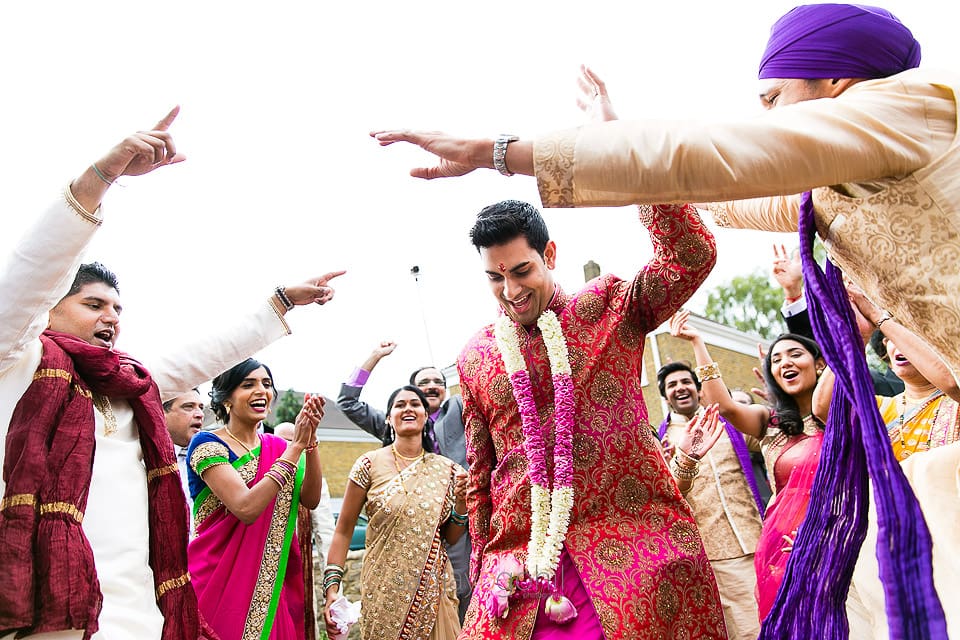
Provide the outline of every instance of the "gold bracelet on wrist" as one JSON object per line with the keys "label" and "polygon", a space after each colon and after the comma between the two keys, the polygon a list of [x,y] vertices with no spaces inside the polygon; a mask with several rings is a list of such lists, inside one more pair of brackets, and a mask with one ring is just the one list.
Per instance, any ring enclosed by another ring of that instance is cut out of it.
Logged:
{"label": "gold bracelet on wrist", "polygon": [[94,225],[99,226],[103,223],[100,218],[89,212],[81,205],[72,192],[71,186],[69,183],[65,188],[63,193],[66,203],[81,217]]}
{"label": "gold bracelet on wrist", "polygon": [[720,371],[719,364],[716,362],[712,362],[706,365],[698,366],[694,371],[701,382],[709,381],[710,380],[722,378]]}

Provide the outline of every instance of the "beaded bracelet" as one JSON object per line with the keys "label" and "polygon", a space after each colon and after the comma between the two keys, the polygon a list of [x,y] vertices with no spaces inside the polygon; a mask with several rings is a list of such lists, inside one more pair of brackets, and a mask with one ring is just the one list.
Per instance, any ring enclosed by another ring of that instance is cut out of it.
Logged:
{"label": "beaded bracelet", "polygon": [[449,519],[455,525],[463,527],[467,526],[469,521],[468,514],[459,514],[454,507],[451,511]]}
{"label": "beaded bracelet", "polygon": [[284,306],[287,311],[292,310],[295,306],[286,293],[285,287],[281,286],[275,287],[275,293],[277,297],[281,302]]}
{"label": "beaded bracelet", "polygon": [[695,479],[699,474],[700,469],[698,464],[691,466],[682,465],[676,456],[671,460],[670,471],[677,479],[691,481]]}

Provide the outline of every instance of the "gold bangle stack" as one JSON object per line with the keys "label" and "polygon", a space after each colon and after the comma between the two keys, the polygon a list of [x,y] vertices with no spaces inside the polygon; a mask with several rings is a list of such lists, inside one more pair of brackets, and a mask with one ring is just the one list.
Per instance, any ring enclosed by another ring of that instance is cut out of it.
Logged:
{"label": "gold bangle stack", "polygon": [[701,382],[705,382],[714,379],[718,379],[722,378],[719,366],[717,362],[712,362],[706,365],[699,366],[695,369],[695,373]]}
{"label": "gold bangle stack", "polygon": [[677,452],[671,460],[670,467],[671,472],[677,479],[692,482],[699,474],[700,467],[698,461],[685,454],[681,457],[682,452],[677,448]]}

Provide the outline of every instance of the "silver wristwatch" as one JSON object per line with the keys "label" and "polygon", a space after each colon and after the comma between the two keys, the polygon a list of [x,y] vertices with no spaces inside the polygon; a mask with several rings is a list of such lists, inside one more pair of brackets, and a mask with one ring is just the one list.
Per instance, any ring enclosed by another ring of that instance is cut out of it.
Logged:
{"label": "silver wristwatch", "polygon": [[500,134],[495,141],[493,149],[493,160],[494,166],[502,175],[509,176],[514,175],[507,167],[505,161],[505,157],[507,149],[507,145],[511,142],[518,141],[520,136],[508,134]]}

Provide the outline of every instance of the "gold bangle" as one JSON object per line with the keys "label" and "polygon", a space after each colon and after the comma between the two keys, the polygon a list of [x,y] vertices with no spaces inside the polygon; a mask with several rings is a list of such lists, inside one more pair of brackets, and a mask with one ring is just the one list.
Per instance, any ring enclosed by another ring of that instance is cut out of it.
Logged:
{"label": "gold bangle", "polygon": [[722,378],[718,362],[712,362],[706,365],[699,366],[694,370],[699,380],[702,382]]}
{"label": "gold bangle", "polygon": [[275,295],[271,295],[268,300],[272,309],[284,328],[286,335],[290,335],[292,333],[287,322],[286,321],[284,315],[285,312],[280,309]]}
{"label": "gold bangle", "polygon": [[70,183],[65,188],[63,194],[66,202],[79,216],[97,226],[101,226],[102,222],[100,218],[89,212],[81,205],[72,192]]}

